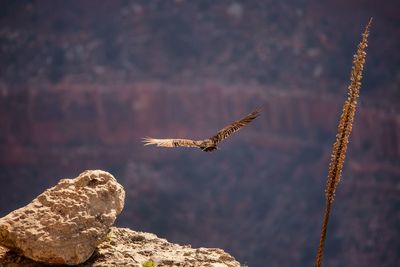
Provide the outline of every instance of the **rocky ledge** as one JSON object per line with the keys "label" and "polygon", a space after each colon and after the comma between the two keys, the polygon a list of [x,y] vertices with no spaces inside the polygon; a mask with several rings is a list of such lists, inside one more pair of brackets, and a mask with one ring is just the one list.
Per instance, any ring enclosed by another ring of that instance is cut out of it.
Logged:
{"label": "rocky ledge", "polygon": [[[174,266],[187,267],[191,266],[202,267],[241,267],[240,263],[221,249],[213,248],[193,248],[189,245],[181,245],[170,243],[166,240],[158,237],[154,234],[142,232],[138,232],[125,228],[121,228],[111,227],[111,230],[104,241],[97,248],[89,259],[78,266],[82,267],[97,266],[124,266],[151,267]],[[0,247],[0,261],[6,266],[20,266],[33,267],[48,266],[45,264],[36,262],[21,256],[15,252]]]}
{"label": "rocky ledge", "polygon": [[16,210],[0,219],[0,266],[38,266],[61,265],[96,266],[128,266],[149,267],[174,266],[240,267],[240,263],[231,256],[220,249],[212,248],[201,248],[195,249],[188,245],[179,245],[171,243],[150,233],[136,232],[129,229],[112,227],[117,215],[123,210],[125,193],[123,188],[110,173],[98,170],[84,172],[74,179],[63,179],[55,186],[45,191],[26,206]]}

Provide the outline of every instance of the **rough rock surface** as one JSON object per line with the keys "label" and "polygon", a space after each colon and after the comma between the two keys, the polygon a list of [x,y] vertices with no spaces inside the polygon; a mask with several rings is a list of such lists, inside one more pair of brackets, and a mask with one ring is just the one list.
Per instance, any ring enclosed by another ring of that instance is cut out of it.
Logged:
{"label": "rough rock surface", "polygon": [[117,215],[123,210],[125,193],[123,188],[110,173],[98,170],[84,172],[74,179],[63,179],[55,186],[45,191],[26,206],[14,211],[0,219],[0,245],[16,251],[33,260],[55,264],[66,264],[70,265],[82,263],[92,255],[97,245],[105,238]]}
{"label": "rough rock surface", "polygon": [[[169,266],[176,266],[187,267],[191,266],[202,267],[241,267],[240,263],[221,249],[213,248],[200,248],[196,249],[186,245],[180,245],[169,243],[167,240],[159,238],[154,234],[141,232],[136,232],[126,228],[118,228],[112,227],[110,232],[89,260],[79,266],[83,267],[96,266],[133,266],[137,267],[150,266],[164,267]],[[46,265],[32,261],[4,248],[0,247],[0,263],[6,266],[15,266],[14,263],[20,266],[33,267],[46,266]]]}

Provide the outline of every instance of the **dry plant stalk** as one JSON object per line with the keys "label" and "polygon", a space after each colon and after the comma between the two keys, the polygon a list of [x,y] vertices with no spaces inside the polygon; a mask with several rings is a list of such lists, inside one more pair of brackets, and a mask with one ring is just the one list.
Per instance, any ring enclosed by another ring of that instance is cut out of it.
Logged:
{"label": "dry plant stalk", "polygon": [[344,104],[338,127],[338,131],[335,142],[332,149],[331,160],[329,167],[325,192],[326,196],[326,206],[322,224],[322,228],[318,250],[316,258],[315,266],[320,267],[322,262],[324,246],[331,207],[334,199],[336,188],[340,181],[350,135],[357,105],[357,100],[361,86],[362,74],[366,56],[366,50],[370,26],[372,22],[372,17],[368,23],[362,36],[362,39],[358,46],[356,54],[354,55],[350,79],[350,84],[348,87],[348,97]]}

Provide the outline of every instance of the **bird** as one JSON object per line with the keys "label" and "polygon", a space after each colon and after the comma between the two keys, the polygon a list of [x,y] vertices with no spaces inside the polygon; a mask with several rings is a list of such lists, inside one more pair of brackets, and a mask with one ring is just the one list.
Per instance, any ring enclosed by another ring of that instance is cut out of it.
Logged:
{"label": "bird", "polygon": [[259,108],[244,117],[238,120],[233,122],[217,132],[215,135],[207,139],[202,140],[180,139],[157,139],[149,137],[143,138],[144,146],[152,145],[156,145],[158,147],[190,147],[199,148],[203,151],[210,152],[218,149],[217,144],[221,141],[227,138],[234,133],[252,121],[259,116],[261,109]]}

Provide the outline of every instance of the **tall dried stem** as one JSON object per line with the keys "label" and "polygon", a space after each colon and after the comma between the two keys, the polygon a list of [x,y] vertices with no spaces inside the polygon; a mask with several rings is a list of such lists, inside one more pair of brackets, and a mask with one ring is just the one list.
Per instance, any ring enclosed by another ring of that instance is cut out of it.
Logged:
{"label": "tall dried stem", "polygon": [[350,79],[350,84],[348,87],[348,97],[344,104],[338,127],[338,131],[336,136],[336,140],[333,146],[327,179],[326,190],[325,188],[326,200],[326,206],[323,218],[320,240],[316,259],[315,266],[320,267],[322,262],[323,254],[328,222],[331,208],[334,198],[337,185],[340,181],[350,135],[357,105],[357,100],[361,86],[362,74],[366,56],[366,52],[368,37],[370,28],[372,21],[372,17],[368,23],[362,36],[361,42],[359,43],[356,54],[354,55]]}

